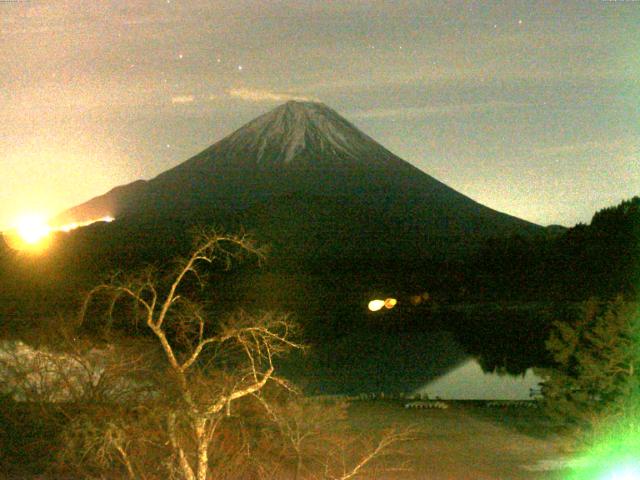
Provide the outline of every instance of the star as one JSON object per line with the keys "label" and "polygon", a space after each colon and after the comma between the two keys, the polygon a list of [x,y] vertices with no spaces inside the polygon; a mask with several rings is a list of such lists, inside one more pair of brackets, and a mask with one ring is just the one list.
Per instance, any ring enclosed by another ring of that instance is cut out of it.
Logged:
{"label": "star", "polygon": [[521,26],[523,22],[520,18],[518,21],[519,26],[520,24]]}
{"label": "star", "polygon": [[243,66],[242,65],[238,65],[238,67],[237,67],[239,71],[242,71],[243,70]]}
{"label": "star", "polygon": [[184,57],[184,56],[181,52],[178,56],[179,59],[183,59]]}

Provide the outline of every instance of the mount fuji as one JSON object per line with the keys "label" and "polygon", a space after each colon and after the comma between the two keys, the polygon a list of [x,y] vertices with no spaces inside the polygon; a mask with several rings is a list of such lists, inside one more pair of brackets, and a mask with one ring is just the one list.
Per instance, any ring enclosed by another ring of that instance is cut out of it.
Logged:
{"label": "mount fuji", "polygon": [[214,223],[233,227],[242,226],[287,256],[371,258],[371,255],[391,258],[419,256],[431,252],[457,248],[487,237],[514,234],[535,234],[543,231],[542,227],[481,205],[401,159],[362,132],[333,110],[321,103],[290,101],[255,119],[190,159],[148,181],[140,180],[114,189],[60,214],[53,222],[60,224],[85,221],[110,215],[122,222],[156,224],[179,219],[181,223]]}

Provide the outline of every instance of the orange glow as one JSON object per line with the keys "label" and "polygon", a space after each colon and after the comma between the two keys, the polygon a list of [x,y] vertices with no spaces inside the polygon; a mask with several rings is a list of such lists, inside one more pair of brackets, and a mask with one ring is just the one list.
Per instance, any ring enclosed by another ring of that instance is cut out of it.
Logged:
{"label": "orange glow", "polygon": [[430,300],[430,294],[426,291],[421,294],[414,295],[409,298],[410,301],[413,306],[416,306],[424,302],[426,302]]}
{"label": "orange glow", "polygon": [[29,214],[19,217],[10,230],[3,232],[3,237],[10,248],[20,251],[25,251],[31,253],[42,253],[50,245],[53,232],[66,232],[98,222],[110,222],[114,220],[112,216],[107,216],[94,220],[82,222],[75,222],[57,227],[51,227],[42,215],[32,214]]}
{"label": "orange glow", "polygon": [[30,245],[34,245],[40,242],[50,234],[51,228],[43,217],[39,215],[25,215],[17,220],[15,228],[17,233],[26,244]]}
{"label": "orange glow", "polygon": [[371,300],[368,304],[368,309],[373,312],[381,310],[382,308],[391,309],[397,304],[397,300],[394,298],[388,298],[384,300],[378,299]]}
{"label": "orange glow", "polygon": [[387,298],[384,302],[384,307],[387,309],[392,309],[397,303],[397,299],[393,298]]}
{"label": "orange glow", "polygon": [[82,227],[98,222],[111,222],[115,220],[115,218],[110,216],[106,216],[95,220],[91,220],[83,222],[73,222],[56,228],[55,230],[64,232],[68,232],[76,229]]}
{"label": "orange glow", "polygon": [[16,220],[12,229],[3,233],[4,238],[9,247],[15,250],[24,251],[31,253],[40,253],[46,249],[49,245],[50,241],[51,228],[46,221],[44,216],[35,214],[25,214]]}

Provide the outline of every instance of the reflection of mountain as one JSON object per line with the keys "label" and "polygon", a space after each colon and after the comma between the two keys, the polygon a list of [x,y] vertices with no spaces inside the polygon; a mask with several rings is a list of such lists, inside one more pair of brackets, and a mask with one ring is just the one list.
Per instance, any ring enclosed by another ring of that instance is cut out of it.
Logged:
{"label": "reflection of mountain", "polygon": [[465,351],[477,359],[483,370],[487,372],[505,372],[515,375],[522,375],[529,367],[546,365],[549,360],[544,345],[549,335],[552,322],[557,319],[557,312],[552,304],[535,302],[527,303],[522,302],[511,304],[488,304],[454,306],[446,313],[447,325],[454,332],[456,340],[462,345]]}
{"label": "reflection of mountain", "polygon": [[319,103],[289,102],[254,120],[194,157],[149,181],[140,181],[120,187],[65,212],[56,219],[57,224],[109,215],[136,223],[144,218],[155,224],[176,218],[183,222],[222,222],[232,225],[241,224],[289,254],[306,254],[315,249],[314,256],[334,257],[338,255],[363,259],[373,256],[413,258],[433,252],[435,245],[442,250],[489,235],[541,232],[540,227],[480,205],[402,160],[368,137],[331,109]]}
{"label": "reflection of mountain", "polygon": [[[366,312],[363,305],[329,306],[328,311],[322,311],[317,299],[307,309],[291,308],[312,316],[312,333],[316,334],[313,352],[301,366],[312,390],[328,393],[363,392],[379,390],[387,392],[404,392],[415,391],[435,385],[451,384],[451,376],[471,383],[454,394],[459,395],[464,391],[471,395],[485,390],[488,399],[492,395],[487,391],[495,380],[496,388],[503,386],[505,391],[493,399],[507,399],[523,396],[522,376],[532,367],[546,365],[548,361],[544,352],[544,342],[548,335],[549,317],[548,305],[529,305],[510,308],[493,305],[477,305],[463,311],[456,308],[443,308],[435,312],[423,307],[413,308],[404,301],[391,311],[379,313]],[[474,363],[455,375],[455,371],[472,359]],[[530,374],[525,379],[533,381]]]}
{"label": "reflection of mountain", "polygon": [[337,394],[374,392],[403,393],[413,391],[434,380],[441,377],[465,359],[467,355],[455,341],[450,333],[444,330],[434,328],[429,330],[415,331],[383,331],[372,329],[357,331],[336,339],[327,339],[324,344],[316,347],[312,353],[287,365],[285,369],[286,374],[305,385],[309,393]]}

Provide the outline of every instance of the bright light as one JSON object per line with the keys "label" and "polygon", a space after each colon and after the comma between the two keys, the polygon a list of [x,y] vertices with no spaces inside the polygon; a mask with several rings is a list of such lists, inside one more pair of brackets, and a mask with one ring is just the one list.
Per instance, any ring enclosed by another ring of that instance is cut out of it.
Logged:
{"label": "bright light", "polygon": [[93,220],[81,222],[74,222],[56,227],[51,227],[47,222],[44,216],[35,214],[29,214],[21,217],[15,222],[13,228],[8,231],[1,233],[7,243],[12,249],[20,251],[28,251],[32,253],[39,253],[45,250],[49,245],[53,232],[66,232],[98,222],[113,222],[115,217],[107,216]]}
{"label": "bright light", "polygon": [[111,216],[106,216],[98,219],[81,222],[74,222],[57,227],[55,230],[65,232],[69,232],[78,228],[90,225],[94,223],[101,222],[105,222],[109,223],[115,220],[115,218]]}
{"label": "bright light", "polygon": [[77,228],[79,228],[80,224],[76,222],[72,222],[74,223],[67,224],[60,227],[59,226],[59,230],[64,232],[68,232]]}
{"label": "bright light", "polygon": [[636,480],[640,479],[640,464],[636,462],[632,464],[627,464],[615,469],[601,480]]}
{"label": "bright light", "polygon": [[385,301],[383,300],[376,299],[369,302],[368,307],[369,310],[373,312],[381,310],[385,305]]}
{"label": "bright light", "polygon": [[373,312],[380,311],[383,307],[387,309],[391,309],[397,304],[397,300],[394,298],[388,298],[384,300],[378,299],[371,300],[368,304],[368,309]]}
{"label": "bright light", "polygon": [[384,302],[384,307],[387,309],[392,309],[397,303],[397,299],[393,298],[387,298]]}
{"label": "bright light", "polygon": [[20,238],[28,245],[35,245],[47,237],[51,233],[52,229],[47,223],[43,216],[37,215],[25,215],[16,221],[15,229]]}
{"label": "bright light", "polygon": [[48,224],[44,216],[35,214],[28,214],[20,217],[14,222],[13,227],[9,230],[2,233],[5,241],[10,248],[20,251],[26,251],[32,253],[39,253],[45,250],[49,246],[50,242],[52,229]]}
{"label": "bright light", "polygon": [[630,408],[624,414],[621,421],[607,428],[605,432],[599,435],[599,439],[586,451],[578,455],[572,463],[571,472],[563,479],[568,480],[635,480],[640,479],[640,460],[638,454],[640,450],[640,419],[634,409]]}

